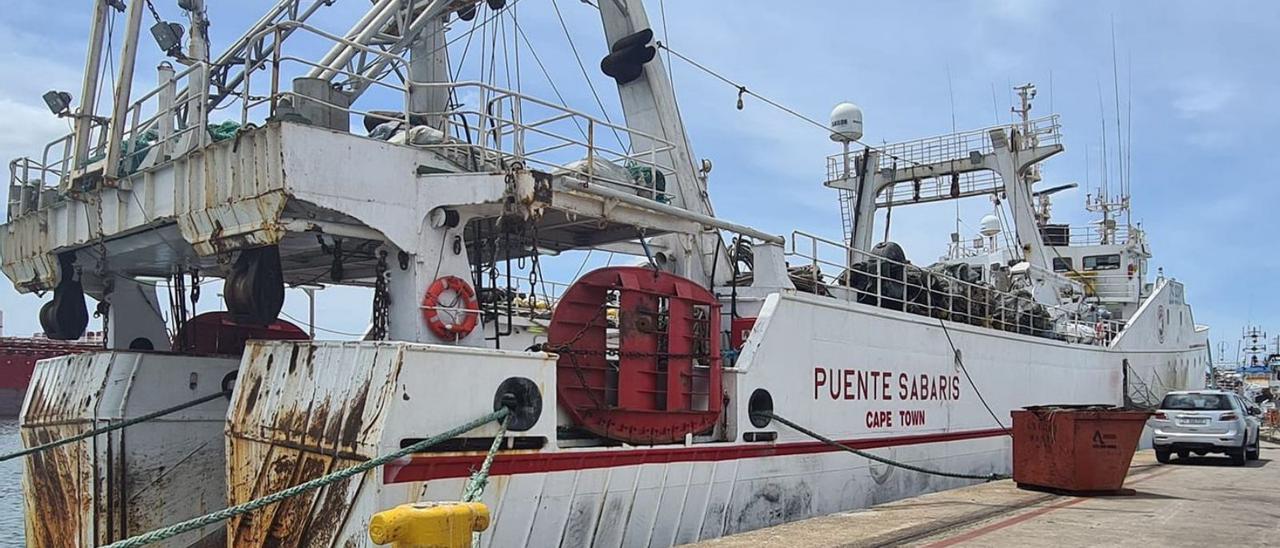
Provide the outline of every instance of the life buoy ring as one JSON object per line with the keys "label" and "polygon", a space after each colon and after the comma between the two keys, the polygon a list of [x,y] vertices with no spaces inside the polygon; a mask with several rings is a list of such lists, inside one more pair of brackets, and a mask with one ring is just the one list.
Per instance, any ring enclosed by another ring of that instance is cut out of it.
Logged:
{"label": "life buoy ring", "polygon": [[[466,281],[454,276],[446,276],[437,279],[429,286],[422,302],[422,315],[428,326],[437,337],[446,340],[455,340],[466,336],[472,332],[478,323],[479,315],[479,307],[474,290]],[[448,323],[440,317],[441,304],[440,298],[443,293],[452,290],[457,296],[457,303],[446,307],[452,310],[462,311],[461,320],[456,323]]]}
{"label": "life buoy ring", "polygon": [[1101,341],[1105,341],[1106,330],[1106,326],[1104,322],[1100,321],[1095,323],[1095,334],[1096,340]]}

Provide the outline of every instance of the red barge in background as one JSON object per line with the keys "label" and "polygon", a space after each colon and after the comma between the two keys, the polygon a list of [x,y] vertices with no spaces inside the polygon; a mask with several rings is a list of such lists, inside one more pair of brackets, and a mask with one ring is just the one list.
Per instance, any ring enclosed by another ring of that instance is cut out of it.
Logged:
{"label": "red barge in background", "polygon": [[61,341],[38,337],[0,337],[0,419],[17,417],[36,363],[40,360],[70,354],[103,349],[102,339],[95,340],[92,333],[87,333],[86,338],[76,341]]}

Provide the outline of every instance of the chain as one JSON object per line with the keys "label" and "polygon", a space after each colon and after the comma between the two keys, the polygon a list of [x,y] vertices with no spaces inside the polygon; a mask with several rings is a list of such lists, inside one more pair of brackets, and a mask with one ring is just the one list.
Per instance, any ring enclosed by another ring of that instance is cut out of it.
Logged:
{"label": "chain", "polygon": [[389,325],[389,306],[390,302],[389,289],[389,278],[387,262],[388,252],[384,249],[379,251],[375,271],[375,278],[373,302],[373,324],[371,330],[373,340],[384,340],[388,337]]}
{"label": "chain", "polygon": [[158,13],[152,1],[150,0],[146,0],[145,4],[154,18],[157,23],[162,23],[164,22]]}
{"label": "chain", "polygon": [[570,365],[581,387],[587,394],[597,409],[605,409],[606,405],[589,385],[576,356],[580,353],[586,355],[589,351],[576,351],[570,347],[581,339],[594,325],[597,320],[604,316],[607,306],[603,303],[596,312],[573,337],[566,341],[557,345],[544,345],[544,349],[568,357]]}
{"label": "chain", "polygon": [[200,288],[201,280],[199,270],[193,267],[190,272],[191,278],[190,299],[193,311],[200,298]]}
{"label": "chain", "polygon": [[540,251],[538,241],[537,227],[534,225],[531,240],[531,247],[532,253],[530,257],[531,261],[529,277],[528,280],[530,284],[530,296],[529,303],[531,316],[537,314],[538,294],[538,287],[540,284],[544,285],[542,293],[542,297],[549,306],[552,301],[551,294],[546,291],[539,260]]}
{"label": "chain", "polygon": [[173,342],[173,347],[185,351],[185,341],[182,337],[183,332],[189,316],[186,304],[187,293],[185,283],[185,273],[180,269],[175,269],[170,278],[169,290],[171,314],[174,323]]}
{"label": "chain", "polygon": [[574,353],[567,353],[571,367],[582,389],[587,395],[597,409],[605,409],[606,406],[594,389],[590,386],[581,367],[578,363]]}
{"label": "chain", "polygon": [[110,306],[109,296],[114,288],[114,281],[108,274],[107,251],[105,244],[105,232],[103,222],[103,209],[104,194],[100,188],[95,201],[97,240],[96,244],[98,255],[95,267],[95,273],[103,285],[103,296],[95,309],[94,316],[101,318],[103,337],[104,341],[109,340]]}

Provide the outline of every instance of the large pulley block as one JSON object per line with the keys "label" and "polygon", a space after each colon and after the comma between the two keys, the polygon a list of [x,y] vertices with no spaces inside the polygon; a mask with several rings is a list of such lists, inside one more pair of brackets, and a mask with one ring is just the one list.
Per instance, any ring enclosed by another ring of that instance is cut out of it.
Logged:
{"label": "large pulley block", "polygon": [[597,435],[634,444],[673,443],[681,440],[688,434],[702,434],[714,428],[722,413],[719,305],[711,291],[684,277],[640,267],[607,267],[585,274],[566,291],[555,307],[545,349],[558,354],[557,387],[559,402],[578,427]]}
{"label": "large pulley block", "polygon": [[238,324],[264,326],[269,325],[276,321],[283,306],[285,291],[278,246],[267,246],[262,248],[246,249],[241,252],[225,282],[224,291],[225,300],[232,320]]}
{"label": "large pulley block", "polygon": [[65,253],[59,256],[60,280],[53,292],[53,298],[42,306],[39,312],[39,321],[47,338],[57,340],[76,340],[82,338],[89,323],[89,316],[85,302],[85,293],[74,266],[75,260],[74,253]]}

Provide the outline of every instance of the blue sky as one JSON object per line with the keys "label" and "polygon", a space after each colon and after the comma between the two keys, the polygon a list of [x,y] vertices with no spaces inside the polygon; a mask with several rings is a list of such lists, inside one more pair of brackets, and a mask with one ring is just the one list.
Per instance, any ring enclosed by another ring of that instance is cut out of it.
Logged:
{"label": "blue sky", "polygon": [[[648,1],[648,10],[658,36],[678,51],[819,121],[840,101],[854,101],[864,109],[867,143],[891,142],[949,132],[953,116],[959,130],[1008,120],[1012,85],[1032,81],[1040,87],[1035,113],[1060,112],[1066,152],[1045,164],[1046,183],[1099,181],[1101,87],[1111,153],[1115,155],[1111,32],[1115,26],[1122,113],[1132,124],[1132,187],[1136,217],[1147,230],[1155,255],[1152,265],[1185,282],[1199,322],[1214,326],[1213,339],[1234,341],[1246,321],[1280,332],[1280,305],[1273,274],[1280,266],[1274,221],[1280,190],[1273,180],[1279,159],[1267,139],[1280,129],[1274,100],[1280,83],[1274,72],[1280,5],[1274,2],[1105,1],[806,2]],[[838,150],[822,131],[751,98],[739,112],[734,90],[675,59],[673,75],[695,155],[714,161],[710,185],[719,215],[778,234],[800,229],[834,237],[840,232],[834,192],[821,186],[825,156]],[[79,90],[88,17],[89,0],[8,0],[0,24],[0,157],[32,154],[67,129],[66,122],[49,116],[39,96],[48,88]],[[519,22],[572,107],[598,113],[548,0],[518,0]],[[952,204],[895,210],[892,237],[902,243],[913,262],[929,264],[943,252],[954,223]],[[620,118],[613,84],[596,69],[605,49],[596,10],[576,0],[557,0],[585,65],[611,116]],[[360,332],[368,320],[349,311],[367,308],[367,291],[331,289],[319,294],[320,325],[338,332]],[[214,51],[219,51],[269,4],[264,0],[210,0]],[[6,282],[0,288],[6,335],[35,332],[36,296],[18,296]],[[365,0],[338,0],[319,22],[341,32],[369,3]],[[1056,195],[1055,216],[1062,221],[1085,222],[1083,189]],[[524,91],[554,98],[536,65],[526,62],[521,81]],[[960,218],[971,228],[990,207],[984,198],[963,203]],[[139,72],[147,83],[159,56],[145,34]],[[285,311],[297,317],[305,316],[305,297],[292,291]],[[160,13],[177,20],[175,2],[156,0]],[[666,7],[667,30],[662,29],[660,7]]]}

